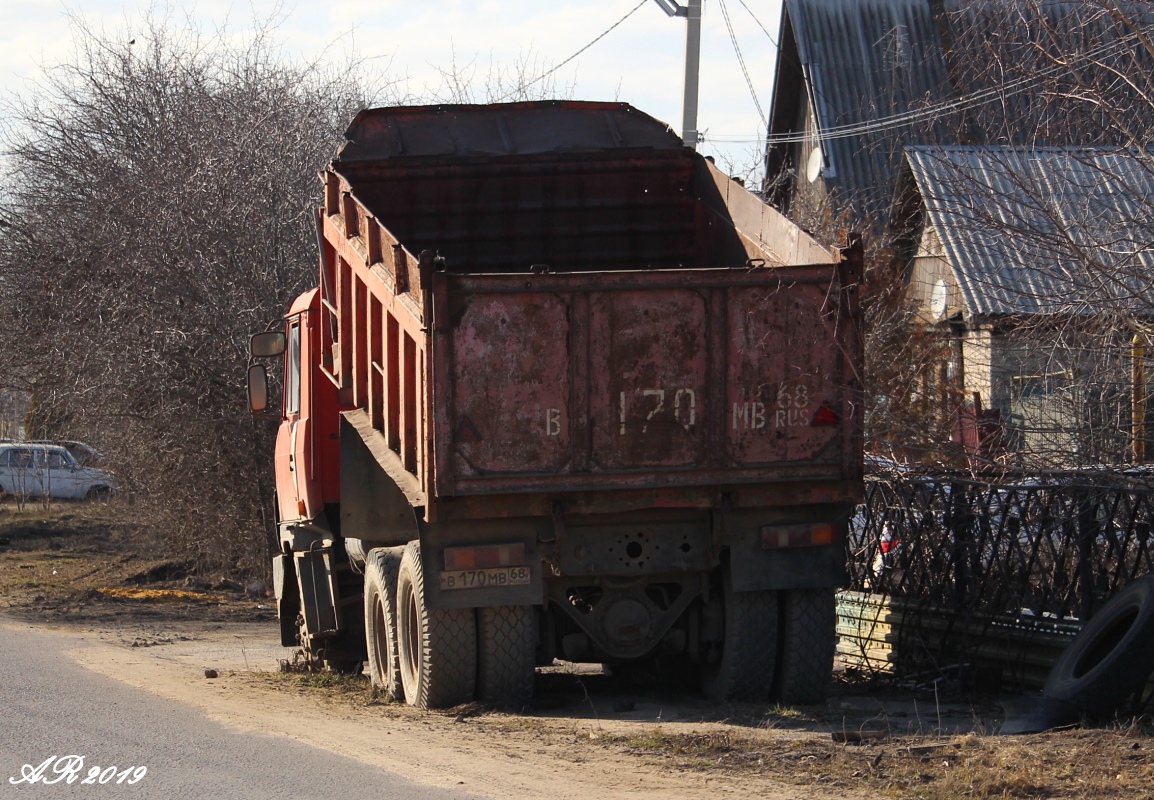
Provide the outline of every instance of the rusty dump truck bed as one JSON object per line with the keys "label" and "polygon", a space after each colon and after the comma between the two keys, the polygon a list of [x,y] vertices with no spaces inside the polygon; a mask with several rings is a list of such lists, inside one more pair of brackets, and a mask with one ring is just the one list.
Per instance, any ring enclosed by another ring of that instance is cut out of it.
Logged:
{"label": "rusty dump truck bed", "polygon": [[431,515],[447,499],[517,497],[516,508],[494,503],[491,514],[548,513],[549,499],[564,495],[592,510],[616,492],[647,506],[714,506],[721,486],[739,503],[847,501],[860,474],[861,403],[856,399],[857,307],[853,293],[859,261],[823,247],[680,142],[668,127],[623,104],[558,102],[368,110],[354,120],[343,148],[324,173],[325,203],[318,217],[322,233],[322,367],[340,389],[346,418],[411,504]]}

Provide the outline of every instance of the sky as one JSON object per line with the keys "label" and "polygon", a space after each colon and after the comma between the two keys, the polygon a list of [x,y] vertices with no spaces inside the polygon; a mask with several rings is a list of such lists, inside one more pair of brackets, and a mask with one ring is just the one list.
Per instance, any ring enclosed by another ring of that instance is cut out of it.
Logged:
{"label": "sky", "polygon": [[[654,0],[471,0],[327,0],[323,2],[201,0],[197,2],[130,0],[3,0],[4,29],[0,30],[0,109],[13,95],[36,95],[36,82],[45,69],[71,59],[74,33],[69,18],[81,17],[95,30],[136,38],[145,27],[142,22],[150,12],[182,22],[187,18],[211,33],[223,26],[238,35],[255,27],[254,20],[271,20],[277,42],[290,58],[343,60],[351,54],[367,59],[367,66],[404,81],[412,95],[433,100],[447,91],[441,73],[454,71],[474,78],[476,102],[485,102],[485,78],[494,72],[515,70],[519,64],[538,76],[584,50],[547,78],[558,91],[570,99],[627,102],[681,131],[686,26],[684,19],[668,17]],[[718,164],[742,176],[759,162],[764,123],[747,84],[726,23],[726,12],[762,111],[768,113],[782,0],[703,0],[698,130],[702,132],[701,152],[717,156]]]}

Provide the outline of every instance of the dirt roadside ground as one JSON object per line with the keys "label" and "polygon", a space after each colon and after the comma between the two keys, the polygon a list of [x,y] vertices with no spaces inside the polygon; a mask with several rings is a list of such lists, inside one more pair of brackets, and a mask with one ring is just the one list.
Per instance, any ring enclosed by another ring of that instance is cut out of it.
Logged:
{"label": "dirt roadside ground", "polygon": [[17,510],[0,504],[0,624],[53,629],[74,639],[73,658],[91,669],[159,695],[177,699],[238,730],[288,736],[383,767],[423,783],[463,789],[495,798],[707,797],[814,798],[1154,797],[1154,740],[1142,724],[1130,723],[1020,737],[992,736],[1001,721],[996,703],[910,693],[872,692],[865,686],[840,681],[827,705],[795,709],[753,705],[718,707],[645,674],[610,675],[596,669],[557,666],[537,675],[536,707],[522,716],[472,706],[431,713],[380,701],[365,679],[279,672],[278,660],[292,655],[279,645],[275,613],[257,586],[249,591],[224,577],[189,579],[185,565],[141,556],[138,532],[121,524],[114,508],[74,506]]}

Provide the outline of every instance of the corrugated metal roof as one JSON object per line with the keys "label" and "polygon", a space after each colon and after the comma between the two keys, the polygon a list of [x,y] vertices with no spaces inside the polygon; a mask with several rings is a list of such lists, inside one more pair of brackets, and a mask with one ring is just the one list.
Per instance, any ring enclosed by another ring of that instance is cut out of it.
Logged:
{"label": "corrugated metal roof", "polygon": [[[1127,25],[1118,22],[1098,4],[1058,0],[858,0],[786,0],[781,32],[790,30],[820,129],[871,121],[936,104],[955,96],[954,78],[962,77],[967,93],[984,89],[1004,76],[1000,70],[986,77],[973,59],[998,55],[1007,67],[1019,64],[1025,72],[1046,63],[1047,37],[1055,36],[1076,52],[1126,36],[1130,45],[1094,59],[1101,63],[1146,56]],[[1060,121],[1069,108],[1049,97],[1040,98],[1027,91],[1001,98],[999,106],[970,109],[963,118],[943,119],[916,127],[891,126],[866,135],[824,140],[828,161],[826,185],[840,196],[841,205],[853,204],[858,215],[884,217],[893,195],[903,145],[919,143],[955,144],[961,141],[978,142],[1067,144],[1070,132]],[[1121,1],[1117,4],[1134,24],[1154,32],[1154,3]],[[1112,112],[1128,116],[1125,122],[1138,126],[1150,125],[1149,105],[1139,101]],[[775,103],[769,128],[774,134],[792,130],[797,121],[781,119]],[[1102,144],[1109,141],[1104,130],[1075,144]],[[790,72],[779,62],[776,81]],[[1033,14],[1044,14],[1046,25],[1039,25]],[[1052,141],[1037,138],[1046,135],[1063,137]],[[942,45],[945,34],[950,52]],[[783,97],[775,87],[774,99]]]}
{"label": "corrugated metal roof", "polygon": [[[800,60],[820,128],[825,129],[896,114],[945,97],[949,88],[946,65],[936,26],[927,0],[786,0],[785,12],[792,26]],[[901,159],[901,147],[909,130],[893,129],[868,135],[826,140],[823,144],[826,161],[825,174],[830,185],[848,188],[868,204],[885,204],[892,200],[893,178]]]}
{"label": "corrugated metal roof", "polygon": [[1097,313],[1110,309],[1149,316],[1154,309],[1147,297],[1154,270],[1154,152],[1138,153],[1112,148],[934,147],[906,147],[906,158],[928,215],[925,222],[936,230],[970,316],[1044,313],[1073,314]]}

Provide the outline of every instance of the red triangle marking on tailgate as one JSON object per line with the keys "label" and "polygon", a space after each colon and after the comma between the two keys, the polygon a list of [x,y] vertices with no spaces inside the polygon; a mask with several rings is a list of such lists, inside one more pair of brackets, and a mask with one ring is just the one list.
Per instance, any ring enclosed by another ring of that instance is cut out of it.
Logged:
{"label": "red triangle marking on tailgate", "polygon": [[454,440],[459,443],[474,443],[482,441],[482,437],[478,430],[472,422],[470,418],[466,415],[461,418],[454,435]]}

